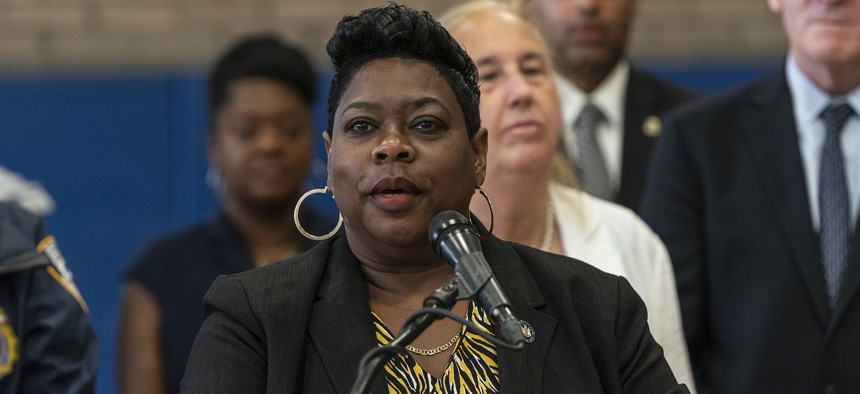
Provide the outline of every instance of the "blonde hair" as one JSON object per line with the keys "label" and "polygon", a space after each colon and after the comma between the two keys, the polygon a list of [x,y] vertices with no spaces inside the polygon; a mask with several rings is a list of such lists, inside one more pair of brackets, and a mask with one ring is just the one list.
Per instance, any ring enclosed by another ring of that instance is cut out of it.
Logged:
{"label": "blonde hair", "polygon": [[[436,19],[450,32],[460,26],[471,16],[478,13],[491,10],[509,13],[527,22],[530,26],[534,27],[524,11],[523,5],[521,0],[474,0],[468,1],[451,8]],[[549,50],[539,33],[538,35],[541,39],[541,43],[545,49]],[[547,51],[547,54],[551,53]]]}

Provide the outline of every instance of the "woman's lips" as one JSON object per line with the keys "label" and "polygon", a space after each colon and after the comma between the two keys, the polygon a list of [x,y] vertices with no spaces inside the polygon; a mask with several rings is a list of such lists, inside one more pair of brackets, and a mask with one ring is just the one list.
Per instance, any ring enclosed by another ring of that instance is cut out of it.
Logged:
{"label": "woman's lips", "polygon": [[371,197],[377,206],[385,210],[389,210],[394,211],[406,209],[412,206],[415,200],[418,196],[418,194],[400,192],[395,193],[383,193],[373,194]]}
{"label": "woman's lips", "polygon": [[401,210],[411,207],[416,199],[420,196],[421,192],[417,186],[406,178],[399,177],[395,178],[386,178],[379,181],[373,188],[370,196],[377,206],[386,210]]}
{"label": "woman's lips", "polygon": [[536,135],[542,132],[544,128],[543,124],[539,122],[535,121],[519,121],[515,123],[510,124],[503,129],[504,134],[514,136],[531,137]]}

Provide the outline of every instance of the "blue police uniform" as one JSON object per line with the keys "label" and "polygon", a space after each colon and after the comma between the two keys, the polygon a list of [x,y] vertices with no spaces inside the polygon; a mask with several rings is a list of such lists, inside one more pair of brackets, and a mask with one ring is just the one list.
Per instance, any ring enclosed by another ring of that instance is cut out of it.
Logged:
{"label": "blue police uniform", "polygon": [[0,201],[0,393],[93,393],[94,389],[98,352],[96,338],[88,317],[88,309],[76,287],[53,238],[45,235],[41,219],[13,203]]}

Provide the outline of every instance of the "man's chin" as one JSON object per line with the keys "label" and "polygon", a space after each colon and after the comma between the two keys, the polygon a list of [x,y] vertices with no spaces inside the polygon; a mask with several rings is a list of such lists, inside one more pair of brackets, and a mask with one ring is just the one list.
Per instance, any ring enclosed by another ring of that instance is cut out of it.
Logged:
{"label": "man's chin", "polygon": [[614,67],[617,61],[612,55],[609,49],[602,47],[593,47],[589,48],[569,48],[564,60],[568,63],[563,67],[570,70],[578,74],[588,74],[598,72],[605,72]]}

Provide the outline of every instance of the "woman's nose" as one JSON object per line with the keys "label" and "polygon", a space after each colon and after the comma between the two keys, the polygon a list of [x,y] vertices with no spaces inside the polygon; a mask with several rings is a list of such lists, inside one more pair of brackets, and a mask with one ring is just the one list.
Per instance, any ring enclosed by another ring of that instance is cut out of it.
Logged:
{"label": "woman's nose", "polygon": [[400,130],[395,126],[389,127],[381,134],[382,138],[379,144],[372,150],[372,155],[375,162],[380,163],[390,161],[410,161],[414,159],[415,153],[415,149],[410,140],[405,130]]}
{"label": "woman's nose", "polygon": [[282,131],[277,125],[264,125],[260,130],[258,137],[255,142],[258,149],[265,151],[277,151],[283,149],[287,143],[287,138]]}
{"label": "woman's nose", "polygon": [[519,72],[511,73],[511,77],[507,80],[506,84],[508,100],[508,106],[526,106],[532,103],[533,97],[533,88],[524,75]]}

